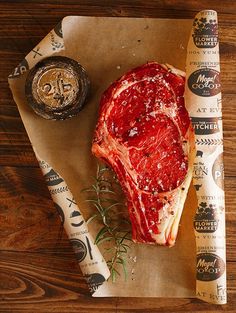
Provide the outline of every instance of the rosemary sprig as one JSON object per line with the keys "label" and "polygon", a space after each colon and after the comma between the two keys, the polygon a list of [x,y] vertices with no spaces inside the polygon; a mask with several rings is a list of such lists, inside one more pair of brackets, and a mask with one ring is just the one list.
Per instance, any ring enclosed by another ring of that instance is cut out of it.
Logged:
{"label": "rosemary sprig", "polygon": [[[107,258],[107,263],[111,273],[111,277],[113,282],[117,280],[117,275],[120,275],[119,269],[121,266],[126,280],[127,278],[126,256],[130,248],[129,244],[131,240],[130,231],[130,224],[128,220],[123,217],[120,208],[124,206],[124,204],[116,199],[119,197],[120,190],[118,182],[114,177],[114,173],[108,167],[98,164],[96,173],[96,177],[93,177],[94,183],[88,188],[81,190],[89,195],[85,201],[89,202],[96,210],[94,214],[87,220],[87,224],[96,220],[100,221],[101,225],[102,225],[97,234],[94,243],[98,245],[103,244]],[[105,244],[109,242],[109,245]]]}

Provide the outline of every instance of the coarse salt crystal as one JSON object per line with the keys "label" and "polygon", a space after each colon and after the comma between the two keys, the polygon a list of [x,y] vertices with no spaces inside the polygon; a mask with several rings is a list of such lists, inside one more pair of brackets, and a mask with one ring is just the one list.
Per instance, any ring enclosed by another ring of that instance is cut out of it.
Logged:
{"label": "coarse salt crystal", "polygon": [[129,133],[129,137],[133,137],[134,135],[138,134],[137,127],[135,127],[131,129]]}

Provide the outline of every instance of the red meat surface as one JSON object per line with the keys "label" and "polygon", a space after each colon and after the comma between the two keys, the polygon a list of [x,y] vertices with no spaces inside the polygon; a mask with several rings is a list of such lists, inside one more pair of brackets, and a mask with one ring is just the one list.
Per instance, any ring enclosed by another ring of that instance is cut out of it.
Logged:
{"label": "red meat surface", "polygon": [[92,147],[93,154],[111,166],[115,172],[126,196],[129,213],[132,225],[132,237],[134,242],[153,243],[172,246],[175,242],[179,223],[191,177],[194,152],[194,136],[188,113],[185,108],[183,95],[185,82],[184,73],[169,66],[151,62],[131,70],[110,86],[104,93],[101,99],[99,116]]}

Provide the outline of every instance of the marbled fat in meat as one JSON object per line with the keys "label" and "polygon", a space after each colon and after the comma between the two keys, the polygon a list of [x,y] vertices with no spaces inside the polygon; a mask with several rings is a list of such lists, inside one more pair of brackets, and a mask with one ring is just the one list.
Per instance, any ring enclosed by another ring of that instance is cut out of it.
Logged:
{"label": "marbled fat in meat", "polygon": [[165,245],[173,245],[176,239],[180,219],[184,203],[191,178],[194,150],[194,136],[188,113],[185,107],[183,97],[185,80],[184,73],[169,66],[159,64],[155,62],[150,62],[130,71],[110,86],[104,93],[101,99],[99,116],[93,141],[92,152],[111,166],[116,173],[126,196],[129,213],[132,224],[132,237],[135,242],[154,243]]}

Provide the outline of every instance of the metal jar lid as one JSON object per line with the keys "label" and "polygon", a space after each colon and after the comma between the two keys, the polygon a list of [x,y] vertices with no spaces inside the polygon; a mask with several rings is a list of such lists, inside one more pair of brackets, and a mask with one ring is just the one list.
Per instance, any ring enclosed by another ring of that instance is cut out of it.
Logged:
{"label": "metal jar lid", "polygon": [[39,115],[46,119],[61,120],[77,115],[83,107],[87,96],[90,84],[88,77],[84,68],[76,61],[67,57],[57,56],[53,56],[44,59],[36,64],[34,68],[30,70],[26,80],[25,89],[26,98],[29,105]]}

